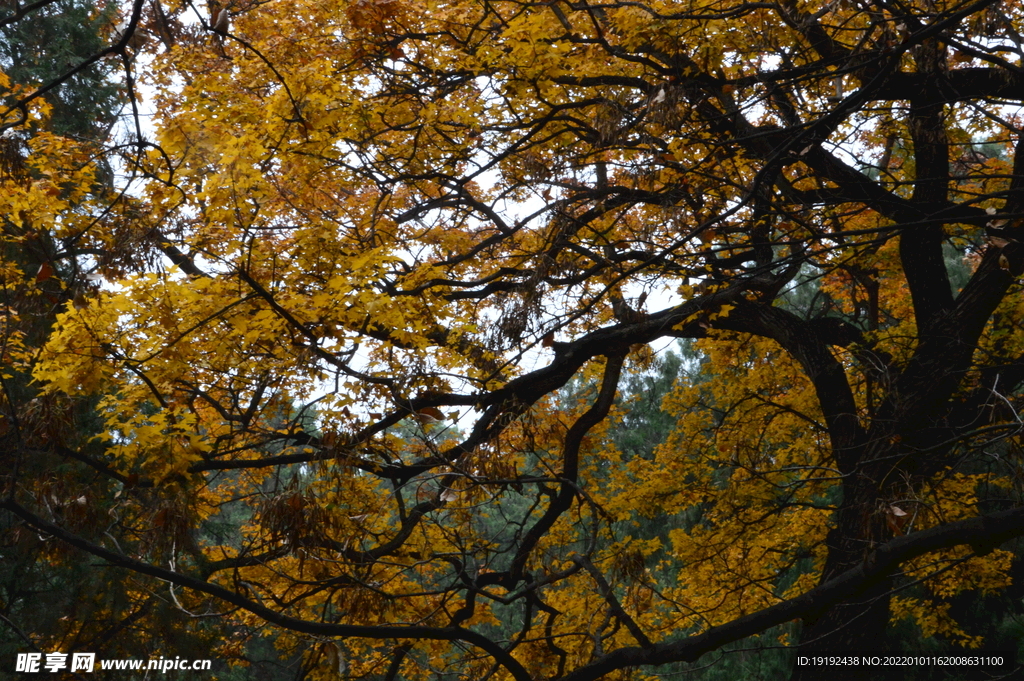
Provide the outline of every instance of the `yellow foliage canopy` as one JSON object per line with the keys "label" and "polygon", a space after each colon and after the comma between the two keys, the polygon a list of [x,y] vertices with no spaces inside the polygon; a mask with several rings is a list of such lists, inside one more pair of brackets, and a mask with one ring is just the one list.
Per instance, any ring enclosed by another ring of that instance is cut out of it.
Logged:
{"label": "yellow foliage canopy", "polygon": [[[754,633],[799,634],[801,652],[873,650],[888,622],[911,618],[925,635],[977,647],[984,638],[950,614],[953,598],[1007,588],[1020,558],[1002,543],[1024,534],[1018,406],[1024,375],[1021,119],[996,101],[1024,102],[1019,7],[994,3],[592,3],[435,0],[236,2],[225,5],[231,24],[186,20],[192,4],[135,3],[110,48],[143,87],[153,120],[122,147],[103,147],[47,132],[44,98],[7,81],[1,185],[5,439],[4,509],[15,532],[43,534],[137,576],[125,599],[148,604],[151,577],[172,584],[176,609],[214,613],[229,631],[217,653],[244,662],[246,637],[270,635],[287,655],[302,655],[313,677],[553,679],[623,678],[698,657]],[[620,446],[630,412],[627,377],[653,371],[665,339],[685,339],[692,354],[661,406],[672,422],[663,441],[638,455]],[[69,623],[49,641],[86,636],[87,624]],[[48,548],[53,566],[72,559]]]}

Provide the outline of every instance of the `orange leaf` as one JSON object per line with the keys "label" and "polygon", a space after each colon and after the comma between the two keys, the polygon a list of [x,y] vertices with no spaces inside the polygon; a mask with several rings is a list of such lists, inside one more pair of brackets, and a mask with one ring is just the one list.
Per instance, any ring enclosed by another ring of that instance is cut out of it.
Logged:
{"label": "orange leaf", "polygon": [[40,283],[51,278],[54,273],[52,266],[49,261],[45,261],[40,265],[35,279],[36,283]]}
{"label": "orange leaf", "polygon": [[417,418],[423,423],[430,423],[442,420],[444,419],[444,415],[438,408],[429,406],[418,409],[416,413]]}

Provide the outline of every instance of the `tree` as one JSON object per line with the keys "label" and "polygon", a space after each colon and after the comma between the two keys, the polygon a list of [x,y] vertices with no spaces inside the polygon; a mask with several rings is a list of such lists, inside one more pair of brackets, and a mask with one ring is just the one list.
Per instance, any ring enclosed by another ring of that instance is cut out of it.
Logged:
{"label": "tree", "polygon": [[[98,258],[108,266],[123,266],[126,246],[139,256],[123,226],[112,231],[108,222],[96,241],[89,233],[92,224],[110,213],[114,167],[120,167],[114,139],[124,135],[115,126],[126,91],[117,60],[99,60],[98,53],[116,33],[117,9],[114,4],[59,0],[13,8],[0,19],[0,68],[3,72],[4,105],[13,105],[0,145],[0,178],[3,182],[2,258],[3,406],[0,427],[3,470],[16,469],[15,478],[34,480],[32,492],[60,520],[95,537],[102,536],[106,514],[118,512],[110,500],[115,491],[93,484],[91,469],[67,466],[60,454],[96,451],[88,440],[102,431],[102,421],[95,412],[96,398],[73,401],[42,393],[31,381],[32,356],[45,341],[65,303],[82,302],[94,289],[96,276],[87,274]],[[12,663],[17,652],[48,650],[70,652],[89,650],[108,656],[158,654],[162,643],[180,655],[206,652],[221,632],[206,623],[187,631],[176,622],[184,618],[173,605],[127,580],[119,570],[72,558],[47,537],[17,526],[5,515],[0,577],[0,654]]]}
{"label": "tree", "polygon": [[[24,86],[44,86],[81,63],[103,47],[103,39],[113,26],[116,6],[76,0],[58,0],[41,3],[31,11],[31,19],[19,17],[20,11],[9,15],[0,27],[0,66],[11,81]],[[107,137],[119,107],[118,83],[112,79],[113,70],[108,63],[98,62],[72,74],[64,85],[53,92],[51,100],[52,112],[48,124],[53,131],[66,136],[98,140]]]}
{"label": "tree", "polygon": [[[178,24],[184,6],[134,5],[109,55],[164,45],[137,70],[151,88],[155,130],[149,139],[139,124],[127,164],[135,184],[91,209],[41,200],[47,191],[86,184],[94,161],[32,149],[33,182],[5,182],[9,239],[25,239],[24,227],[91,249],[58,251],[65,266],[112,282],[104,288],[59,286],[65,311],[40,343],[8,333],[8,353],[54,403],[85,405],[101,425],[89,442],[66,442],[29,402],[6,398],[12,445],[3,502],[11,531],[39,536],[133,575],[138,596],[174,585],[174,607],[191,614],[214,613],[254,632],[267,624],[312,677],[594,679],[646,675],[766,631],[788,636],[799,654],[880,650],[890,621],[968,648],[983,644],[959,605],[1005,589],[1022,570],[1013,541],[1023,534],[1018,407],[1023,370],[1020,290],[1024,157],[1015,103],[1024,100],[1019,6],[997,2],[671,3],[361,2],[266,4],[241,0]],[[614,431],[624,416],[614,400],[624,373],[649,364],[652,343],[674,337],[695,340],[702,376],[678,383],[665,401],[673,432],[653,453],[619,452]],[[21,125],[39,100],[14,89],[6,126]],[[243,523],[230,542],[203,530],[223,512]],[[645,517],[666,520],[665,536],[631,532]],[[87,521],[67,517],[83,489]],[[7,281],[23,281],[33,275],[8,268]],[[55,472],[47,484],[29,467]]]}

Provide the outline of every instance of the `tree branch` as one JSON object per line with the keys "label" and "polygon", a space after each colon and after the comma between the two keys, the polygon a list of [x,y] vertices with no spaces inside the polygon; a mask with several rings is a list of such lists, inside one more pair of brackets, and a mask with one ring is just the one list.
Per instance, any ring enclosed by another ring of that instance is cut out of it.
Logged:
{"label": "tree branch", "polygon": [[0,507],[14,514],[35,530],[52,536],[72,546],[103,559],[112,565],[150,576],[186,588],[207,594],[248,611],[271,623],[293,631],[320,636],[361,638],[463,641],[483,649],[508,670],[517,681],[533,681],[526,669],[507,652],[490,639],[478,633],[458,627],[434,627],[422,625],[387,625],[383,626],[338,624],[303,620],[283,614],[220,586],[138,560],[95,544],[43,519],[15,501],[0,502]]}
{"label": "tree branch", "polygon": [[680,661],[695,661],[703,655],[727,644],[764,631],[779,624],[804,617],[857,595],[868,587],[892,575],[901,563],[937,550],[970,544],[981,556],[1004,542],[1024,534],[1024,507],[968,519],[918,532],[891,540],[873,551],[862,564],[799,596],[680,641],[657,644],[651,648],[632,647],[616,650],[566,676],[564,681],[590,681],[618,669],[646,665],[657,665]]}

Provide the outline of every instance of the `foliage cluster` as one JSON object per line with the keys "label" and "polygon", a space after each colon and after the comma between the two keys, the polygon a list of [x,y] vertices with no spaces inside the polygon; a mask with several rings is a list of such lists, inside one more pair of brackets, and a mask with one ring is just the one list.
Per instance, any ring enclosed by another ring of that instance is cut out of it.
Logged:
{"label": "foliage cluster", "polygon": [[[217,657],[310,679],[639,679],[690,671],[721,651],[740,649],[701,675],[789,673],[794,652],[969,649],[1008,645],[1021,603],[1024,521],[1020,402],[1024,371],[1024,122],[1024,9],[1000,0],[709,1],[329,0],[194,2],[138,0],[124,7],[44,0],[0,15],[6,50],[0,50],[0,429],[1,621],[26,646],[117,655]],[[57,58],[45,38],[60,33],[82,49]],[[683,356],[656,356],[651,348],[676,338]],[[98,586],[90,598],[74,588],[86,580]],[[38,609],[37,594],[60,594]]]}

